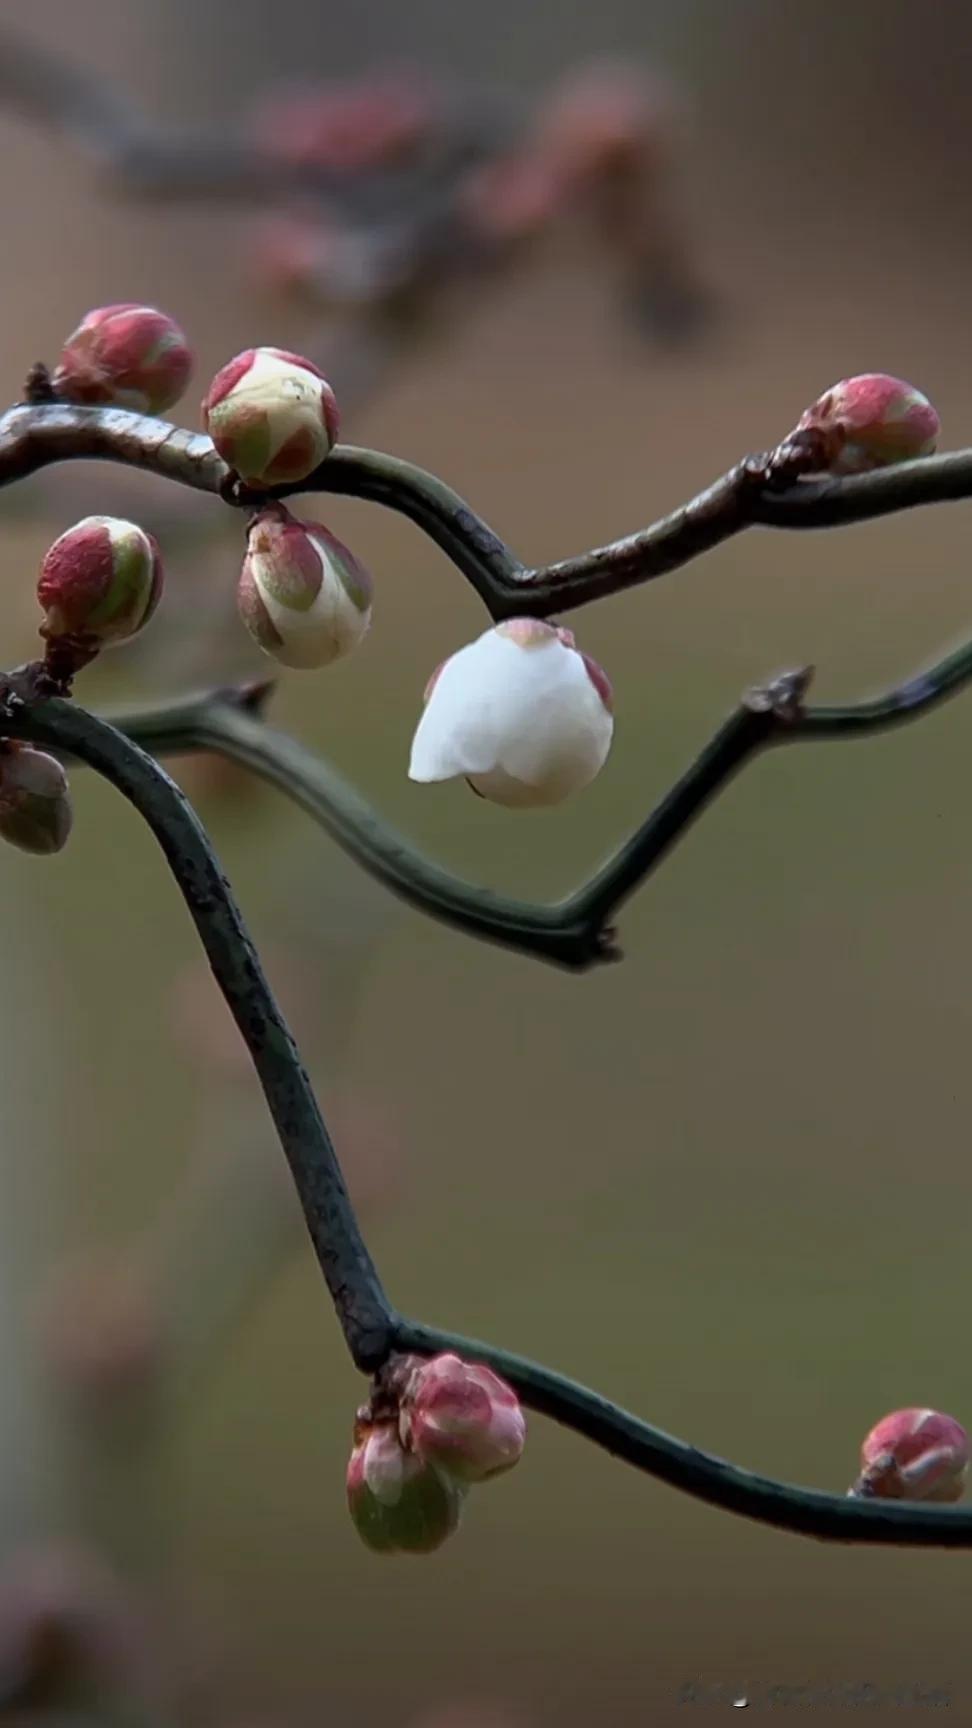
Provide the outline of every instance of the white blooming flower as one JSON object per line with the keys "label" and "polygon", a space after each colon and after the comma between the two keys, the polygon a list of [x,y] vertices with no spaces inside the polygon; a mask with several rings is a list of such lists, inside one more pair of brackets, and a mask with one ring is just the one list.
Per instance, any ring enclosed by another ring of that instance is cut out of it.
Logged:
{"label": "white blooming flower", "polygon": [[524,807],[556,804],[594,778],[606,760],[613,732],[610,684],[600,667],[577,649],[571,633],[538,620],[523,618],[498,624],[448,659],[433,677],[425,693],[426,706],[413,741],[408,775],[418,783],[462,777],[484,798],[503,805]]}

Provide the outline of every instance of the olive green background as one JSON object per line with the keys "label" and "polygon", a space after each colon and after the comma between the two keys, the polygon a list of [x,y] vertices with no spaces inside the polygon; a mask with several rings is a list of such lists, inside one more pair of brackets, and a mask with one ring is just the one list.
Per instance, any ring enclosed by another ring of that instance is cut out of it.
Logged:
{"label": "olive green background", "polygon": [[[302,1030],[323,1100],[353,1092],[390,1128],[393,1173],[368,1206],[371,1241],[393,1297],[406,1310],[549,1361],[689,1439],[759,1470],[842,1492],[867,1427],[894,1406],[926,1402],[972,1420],[969,1356],[969,701],[884,740],[779,753],[746,772],[621,917],[625,965],[577,979],[462,939],[390,901],[272,793],[203,788],[199,807]],[[522,1467],[472,1499],[462,1534],[434,1558],[387,1564],[362,1550],[343,1508],[343,1470],[358,1385],[308,1249],[299,1237],[150,1448],[85,1469],[39,1374],[34,1293],[63,1252],[149,1229],[190,1164],[237,1135],[277,1156],[253,1081],[213,1075],[205,1044],[188,1053],[171,994],[194,957],[194,933],[152,842],[114,792],[78,772],[73,841],[59,859],[0,858],[2,1210],[0,1214],[0,1528],[8,1544],[80,1529],[162,1600],[161,1616],[219,1677],[226,1721],[413,1725],[454,1700],[494,1708],[518,1728],[681,1723],[728,1709],[679,1703],[686,1681],[747,1691],[759,1716],[771,1685],[949,1687],[956,1717],[972,1710],[968,1564],[964,1556],[820,1547],[696,1505],[536,1418]],[[360,68],[376,45],[530,90],[574,58],[603,47],[661,59],[689,93],[683,196],[721,317],[686,353],[654,352],[620,321],[605,271],[580,246],[556,247],[455,310],[348,428],[355,440],[406,455],[449,479],[525,558],[566,555],[642,525],[787,428],[825,385],[854,370],[891,369],[930,393],[952,446],[971,440],[969,28],[964,8],[674,0],[337,6],[8,0],[5,19],[114,73],[156,112],[213,122],[242,108],[267,76]],[[616,687],[616,748],[598,783],[560,812],[517,815],[405,778],[408,744],[429,670],[483,625],[475,597],[433,546],[377,506],[316,505],[375,573],[375,623],[365,650],[327,674],[284,676],[273,717],[330,757],[396,825],[466,877],[547,899],[583,877],[663,792],[747,685],[785,665],[814,663],[818,700],[862,697],[926,663],[969,630],[968,511],[957,505],[828,534],[742,536],[672,577],[571,620]],[[199,386],[248,342],[312,343],[314,324],[252,286],[252,233],[240,212],[139,207],[107,194],[68,146],[0,113],[0,375],[11,398],[28,361],[50,355],[89,304],[145,297],[179,315],[199,348]],[[34,568],[50,537],[87,511],[132,512],[163,537],[171,590],[146,642],[81,686],[102,704],[256,667],[242,630],[201,596],[233,584],[240,530],[213,502],[171,499],[163,486],[96,466],[33,481],[2,502],[5,664],[32,652]],[[205,1298],[208,1243],[196,1243],[193,1302]]]}

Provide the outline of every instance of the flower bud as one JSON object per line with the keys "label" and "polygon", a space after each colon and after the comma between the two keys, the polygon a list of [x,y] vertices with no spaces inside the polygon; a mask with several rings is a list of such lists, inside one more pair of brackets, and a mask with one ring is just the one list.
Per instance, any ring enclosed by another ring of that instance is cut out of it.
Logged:
{"label": "flower bud", "polygon": [[938,414],[923,393],[901,380],[884,374],[866,374],[839,381],[803,413],[795,432],[812,435],[814,449],[820,451],[815,467],[839,476],[860,473],[933,453],[941,429]]}
{"label": "flower bud", "polygon": [[480,796],[505,806],[551,806],[591,781],[606,761],[613,732],[611,688],[602,669],[576,648],[572,633],[533,619],[521,618],[499,624],[449,658],[432,677],[425,693],[425,710],[413,739],[409,777],[424,784],[463,776]]}
{"label": "flower bud", "polygon": [[53,757],[28,745],[5,739],[0,745],[0,837],[27,852],[42,855],[56,853],[64,847],[71,831],[73,815],[67,777],[61,764]]}
{"label": "flower bud", "polygon": [[487,1367],[465,1361],[453,1353],[444,1353],[419,1366],[411,1375],[401,1407],[401,1429],[407,1443],[419,1457],[462,1482],[479,1482],[509,1469],[520,1459],[525,1442],[526,1422],[520,1402],[511,1387]]}
{"label": "flower bud", "polygon": [[46,618],[40,632],[50,643],[67,637],[94,647],[116,644],[134,636],[151,618],[162,594],[163,576],[158,546],[153,538],[134,523],[107,516],[91,516],[80,521],[52,544],[43,560],[37,594]]}
{"label": "flower bud", "polygon": [[347,1472],[347,1493],[352,1519],[365,1545],[379,1552],[429,1552],[439,1547],[458,1526],[464,1494],[464,1488],[403,1447],[394,1424],[386,1422],[374,1426],[366,1425],[357,1432]]}
{"label": "flower bud", "polygon": [[861,1448],[861,1473],[850,1492],[853,1496],[953,1502],[962,1498],[969,1464],[969,1441],[964,1428],[951,1417],[926,1408],[906,1408],[886,1416],[869,1432]]}
{"label": "flower bud", "polygon": [[268,506],[252,520],[238,590],[238,610],[247,629],[262,650],[290,668],[319,668],[351,652],[363,639],[371,620],[371,578],[352,553],[321,524],[297,521],[281,506]]}
{"label": "flower bud", "polygon": [[132,303],[120,303],[91,310],[65,344],[52,381],[55,392],[73,402],[88,404],[113,404],[144,413],[157,414],[170,407],[183,393],[192,371],[193,355],[180,328],[168,315],[153,308]]}
{"label": "flower bud", "polygon": [[220,456],[243,480],[254,486],[293,485],[307,478],[328,455],[337,438],[339,419],[335,397],[323,375],[310,361],[278,348],[264,347],[241,352],[217,373],[202,405],[206,427]]}

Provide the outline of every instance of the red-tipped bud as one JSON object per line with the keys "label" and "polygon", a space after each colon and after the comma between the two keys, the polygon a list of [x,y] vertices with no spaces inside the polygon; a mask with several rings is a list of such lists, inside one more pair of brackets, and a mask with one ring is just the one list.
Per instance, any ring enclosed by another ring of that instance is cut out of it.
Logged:
{"label": "red-tipped bud", "polygon": [[206,427],[220,456],[243,480],[254,486],[297,484],[308,477],[328,455],[338,436],[339,418],[335,396],[323,375],[311,361],[278,348],[264,347],[241,352],[215,375],[202,407]]}
{"label": "red-tipped bud", "polygon": [[364,1543],[374,1551],[422,1553],[436,1550],[458,1527],[464,1495],[463,1487],[402,1446],[395,1423],[364,1424],[356,1435],[347,1473],[347,1496],[352,1519]]}
{"label": "red-tipped bud", "polygon": [[249,529],[247,550],[238,587],[238,605],[242,621],[260,648],[283,664],[295,668],[319,668],[350,653],[364,638],[371,620],[371,578],[352,553],[321,524],[296,520],[282,506],[269,506],[254,517]]}
{"label": "red-tipped bud", "polygon": [[71,831],[73,815],[67,777],[61,764],[53,757],[28,745],[5,739],[0,745],[0,837],[23,850],[40,855],[56,853],[64,847]]}
{"label": "red-tipped bud", "polygon": [[932,454],[940,432],[940,419],[935,409],[923,394],[905,381],[883,374],[863,374],[838,382],[803,413],[795,433],[809,435],[817,469],[840,475],[859,473]]}
{"label": "red-tipped bud", "polygon": [[953,1502],[962,1498],[969,1465],[969,1441],[965,1430],[954,1418],[927,1408],[908,1408],[886,1415],[868,1434],[861,1448],[861,1472],[850,1492],[853,1496]]}
{"label": "red-tipped bud", "polygon": [[123,302],[91,310],[65,344],[52,381],[56,394],[81,404],[114,404],[143,413],[158,414],[176,402],[188,385],[194,358],[181,329],[168,315],[152,307]]}
{"label": "red-tipped bud", "polygon": [[400,1421],[403,1440],[419,1457],[462,1482],[479,1482],[509,1469],[520,1459],[526,1439],[526,1421],[520,1402],[511,1387],[487,1367],[466,1361],[451,1353],[444,1353],[417,1367],[410,1376],[401,1406]]}
{"label": "red-tipped bud", "polygon": [[40,633],[50,642],[67,639],[95,649],[125,641],[136,634],[149,621],[161,598],[163,575],[158,546],[153,538],[134,523],[106,516],[91,516],[79,522],[54,542],[45,555],[38,584],[38,597],[46,618]]}

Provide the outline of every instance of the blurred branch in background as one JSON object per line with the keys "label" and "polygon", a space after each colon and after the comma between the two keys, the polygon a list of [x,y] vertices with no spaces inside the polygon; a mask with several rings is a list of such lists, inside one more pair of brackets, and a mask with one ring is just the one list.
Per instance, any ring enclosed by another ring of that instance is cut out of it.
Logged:
{"label": "blurred branch in background", "polygon": [[536,103],[433,78],[414,66],[378,67],[359,79],[268,90],[251,116],[219,134],[186,132],[152,123],[97,75],[7,29],[0,29],[0,101],[89,155],[110,188],[128,197],[270,207],[247,250],[257,261],[259,279],[336,325],[327,353],[307,342],[350,411],[382,384],[388,367],[416,338],[441,325],[443,303],[454,304],[453,288],[489,282],[518,259],[524,245],[552,227],[579,222],[591,235],[591,256],[616,277],[622,305],[649,337],[664,343],[689,339],[703,327],[714,307],[703,286],[678,187],[685,129],[673,90],[629,61],[599,61],[573,70]]}

